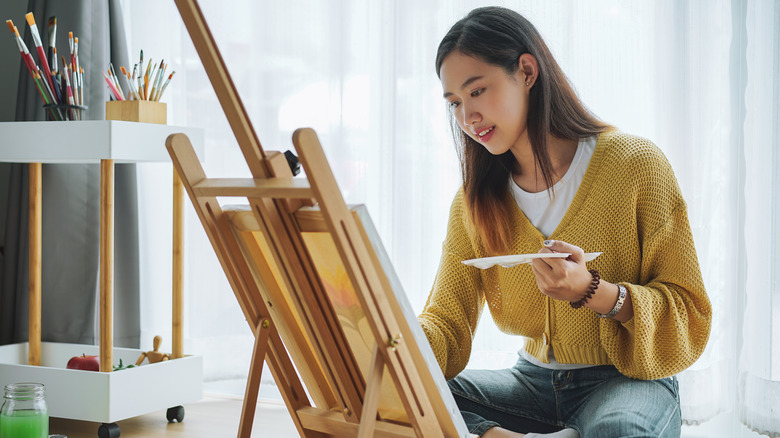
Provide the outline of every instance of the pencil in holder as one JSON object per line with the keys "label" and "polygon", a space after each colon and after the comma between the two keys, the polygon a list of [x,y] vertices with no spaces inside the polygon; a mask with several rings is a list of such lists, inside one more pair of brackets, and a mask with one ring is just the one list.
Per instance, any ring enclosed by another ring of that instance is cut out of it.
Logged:
{"label": "pencil in holder", "polygon": [[46,116],[48,121],[65,121],[84,120],[88,107],[84,105],[51,104],[42,106],[46,111]]}
{"label": "pencil in holder", "polygon": [[129,121],[146,123],[167,124],[167,105],[161,102],[137,100],[128,100],[124,101],[106,101],[106,120],[112,120]]}

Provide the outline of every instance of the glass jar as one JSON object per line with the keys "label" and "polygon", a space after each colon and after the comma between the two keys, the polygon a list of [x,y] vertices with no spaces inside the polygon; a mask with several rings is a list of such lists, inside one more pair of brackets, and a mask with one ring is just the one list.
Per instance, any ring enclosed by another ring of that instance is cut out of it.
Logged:
{"label": "glass jar", "polygon": [[5,385],[4,402],[0,411],[0,438],[48,438],[49,420],[47,406],[45,400],[45,389],[43,384],[37,383],[16,383]]}

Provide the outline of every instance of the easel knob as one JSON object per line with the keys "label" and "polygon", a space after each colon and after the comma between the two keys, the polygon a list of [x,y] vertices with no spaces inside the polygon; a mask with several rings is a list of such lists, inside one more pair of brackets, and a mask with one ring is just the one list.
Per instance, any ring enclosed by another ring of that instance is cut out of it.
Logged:
{"label": "easel knob", "polygon": [[402,334],[399,334],[395,336],[390,338],[389,343],[389,347],[390,347],[392,351],[396,351],[397,347],[397,346],[400,342],[402,338]]}
{"label": "easel knob", "polygon": [[294,176],[298,175],[301,169],[301,165],[298,157],[294,153],[288,150],[283,153]]}

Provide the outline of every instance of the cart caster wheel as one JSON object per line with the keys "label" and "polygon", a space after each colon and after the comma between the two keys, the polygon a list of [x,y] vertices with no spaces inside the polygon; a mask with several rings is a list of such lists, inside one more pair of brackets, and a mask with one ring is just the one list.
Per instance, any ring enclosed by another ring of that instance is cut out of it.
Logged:
{"label": "cart caster wheel", "polygon": [[119,426],[115,423],[103,423],[98,429],[98,438],[120,438],[120,430]]}
{"label": "cart caster wheel", "polygon": [[181,423],[183,421],[185,412],[183,406],[177,406],[168,409],[166,415],[168,422],[177,422]]}

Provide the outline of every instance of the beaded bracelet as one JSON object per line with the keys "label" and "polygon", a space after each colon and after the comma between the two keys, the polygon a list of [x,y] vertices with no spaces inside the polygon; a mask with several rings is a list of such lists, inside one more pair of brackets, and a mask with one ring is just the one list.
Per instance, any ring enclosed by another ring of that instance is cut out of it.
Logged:
{"label": "beaded bracelet", "polygon": [[600,274],[598,270],[592,269],[588,271],[592,276],[592,280],[591,283],[586,291],[585,296],[578,301],[574,302],[570,302],[570,306],[575,309],[581,308],[592,296],[595,293],[600,281]]}

